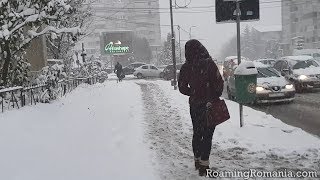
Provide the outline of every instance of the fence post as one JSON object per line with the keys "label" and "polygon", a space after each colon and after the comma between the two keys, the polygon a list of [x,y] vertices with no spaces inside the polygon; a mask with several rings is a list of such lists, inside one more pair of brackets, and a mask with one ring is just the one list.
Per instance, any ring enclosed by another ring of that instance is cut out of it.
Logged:
{"label": "fence post", "polygon": [[4,98],[0,93],[2,100],[2,104],[1,102],[2,106],[2,114],[4,111]]}
{"label": "fence post", "polygon": [[23,92],[24,94],[24,89],[21,89],[20,94],[21,103],[21,107],[24,107],[25,103],[24,102],[24,96]]}

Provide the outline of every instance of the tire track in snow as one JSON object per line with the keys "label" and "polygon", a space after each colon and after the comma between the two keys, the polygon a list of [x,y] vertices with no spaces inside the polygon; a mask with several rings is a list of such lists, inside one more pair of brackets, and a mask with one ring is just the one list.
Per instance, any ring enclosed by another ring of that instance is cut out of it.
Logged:
{"label": "tire track in snow", "polygon": [[146,131],[148,140],[151,144],[150,148],[156,153],[158,171],[161,179],[176,179],[174,180],[184,179],[191,175],[193,179],[197,178],[197,173],[194,169],[193,164],[193,155],[191,147],[191,139],[190,134],[183,133],[182,121],[177,108],[171,106],[169,100],[157,85],[150,83],[137,83],[140,85],[143,95],[142,94],[145,110],[145,120],[147,125],[147,129]]}
{"label": "tire track in snow", "polygon": [[[148,82],[139,82],[141,89],[145,112],[145,121],[147,125],[146,135],[150,145],[150,149],[156,153],[158,166],[157,173],[158,171],[161,179],[200,179],[194,169],[193,160],[193,155],[191,146],[192,132],[192,127],[188,127],[189,131],[184,130],[182,122],[187,120],[180,117],[178,107],[174,107],[170,104],[170,100],[158,85]],[[219,138],[219,134],[213,136],[213,144],[210,158],[212,166],[220,170],[227,170],[231,171],[235,169],[240,170],[247,170],[251,168],[258,170],[266,170],[270,171],[275,170],[290,170],[294,172],[301,170],[313,170],[320,172],[320,150],[310,150],[302,154],[295,152],[285,155],[278,155],[275,150],[266,149],[266,151],[253,152],[248,149],[237,147],[239,143],[235,138],[227,140],[235,145],[226,149],[221,148],[219,144],[225,142],[215,142],[214,138]],[[312,162],[312,165],[306,167],[306,162]]]}

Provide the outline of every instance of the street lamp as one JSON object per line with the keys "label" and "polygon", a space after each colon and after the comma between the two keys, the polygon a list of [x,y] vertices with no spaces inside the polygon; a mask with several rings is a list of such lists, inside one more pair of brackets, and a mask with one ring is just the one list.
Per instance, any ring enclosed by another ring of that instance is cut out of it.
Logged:
{"label": "street lamp", "polygon": [[192,27],[197,27],[195,26],[191,26],[189,30],[189,39],[192,39],[191,33]]}

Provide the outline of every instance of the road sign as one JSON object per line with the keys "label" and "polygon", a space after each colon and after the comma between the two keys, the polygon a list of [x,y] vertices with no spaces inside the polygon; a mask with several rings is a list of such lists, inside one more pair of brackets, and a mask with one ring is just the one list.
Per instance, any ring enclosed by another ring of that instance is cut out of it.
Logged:
{"label": "road sign", "polygon": [[[219,23],[232,23],[236,22],[237,18],[236,9],[236,0],[216,0],[216,6],[215,4],[216,10],[216,22]],[[241,21],[255,21],[260,19],[260,15],[259,0],[239,0],[240,9],[241,13],[240,18]]]}

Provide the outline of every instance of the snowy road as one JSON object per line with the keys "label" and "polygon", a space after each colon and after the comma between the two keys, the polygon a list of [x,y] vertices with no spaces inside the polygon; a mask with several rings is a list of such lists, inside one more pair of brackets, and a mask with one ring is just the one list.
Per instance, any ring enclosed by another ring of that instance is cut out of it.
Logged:
{"label": "snowy road", "polygon": [[320,137],[320,110],[319,112],[320,106],[320,91],[309,92],[300,94],[296,94],[295,102],[288,104],[283,104],[269,105],[257,106],[253,108],[263,111],[272,115],[275,117],[280,119],[287,124],[295,126],[303,129],[308,132]]}
{"label": "snowy road", "polygon": [[[286,103],[269,104],[255,105],[251,107],[257,110],[270,114],[275,117],[281,120],[286,124],[301,128],[306,131],[319,137],[320,137],[320,110],[319,112],[320,104],[320,90],[314,90],[308,92],[297,94],[293,103],[285,104]],[[223,97],[227,98],[226,85],[223,93]]]}

